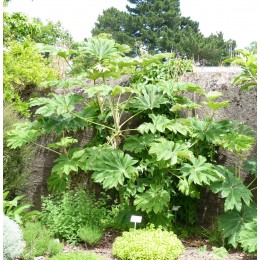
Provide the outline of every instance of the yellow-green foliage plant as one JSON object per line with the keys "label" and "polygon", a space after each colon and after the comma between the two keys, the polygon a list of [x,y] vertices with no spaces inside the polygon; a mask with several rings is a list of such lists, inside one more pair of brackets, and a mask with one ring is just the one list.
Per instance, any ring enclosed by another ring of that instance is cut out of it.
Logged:
{"label": "yellow-green foliage plant", "polygon": [[39,87],[41,82],[47,80],[58,79],[58,74],[53,69],[49,67],[48,60],[43,58],[36,48],[36,44],[28,39],[22,43],[14,42],[16,41],[10,42],[9,46],[4,49],[3,60],[3,78],[4,100],[7,103],[12,103],[17,111],[27,116],[29,115],[28,110],[29,105],[26,101],[31,95],[31,94],[36,92],[37,87]]}
{"label": "yellow-green foliage plant", "polygon": [[149,259],[165,260],[169,259],[170,260],[178,259],[178,257],[184,253],[184,247],[182,243],[173,232],[164,231],[159,226],[156,230],[152,224],[151,226],[145,229],[136,230],[132,229],[128,232],[123,232],[123,235],[121,237],[117,237],[113,245],[112,251],[113,255],[123,260],[151,260]]}

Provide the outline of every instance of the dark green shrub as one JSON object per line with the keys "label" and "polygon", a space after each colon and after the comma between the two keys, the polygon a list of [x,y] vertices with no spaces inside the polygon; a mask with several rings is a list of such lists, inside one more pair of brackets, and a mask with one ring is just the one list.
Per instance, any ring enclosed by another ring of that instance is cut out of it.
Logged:
{"label": "dark green shrub", "polygon": [[22,230],[23,232],[24,239],[26,243],[26,247],[23,254],[24,254],[24,259],[34,259],[35,256],[40,256],[45,255],[47,254],[51,256],[57,254],[62,251],[63,245],[63,244],[55,241],[51,232],[48,230],[38,222],[32,223],[34,222],[27,222]]}
{"label": "dark green shrub", "polygon": [[51,229],[58,238],[63,239],[69,242],[73,243],[82,241],[78,235],[78,230],[82,227],[90,226],[94,226],[102,228],[102,220],[106,215],[106,210],[102,207],[95,203],[93,198],[89,194],[82,190],[76,191],[70,191],[66,192],[59,196],[51,196],[43,198],[41,218],[42,223]]}
{"label": "dark green shrub", "polygon": [[93,253],[86,253],[79,251],[77,252],[73,252],[60,254],[52,257],[49,259],[56,260],[106,260],[102,257],[98,256]]}
{"label": "dark green shrub", "polygon": [[103,230],[99,227],[93,226],[86,226],[81,228],[80,228],[77,234],[80,238],[83,241],[87,243],[92,246],[98,243],[102,238],[104,234]]}
{"label": "dark green shrub", "polygon": [[164,231],[160,228],[156,229],[152,226],[151,227],[134,231],[132,228],[129,232],[123,232],[122,237],[118,237],[113,244],[112,251],[114,255],[120,259],[127,260],[143,260],[156,259],[158,260],[163,259],[167,259],[171,260],[178,259],[179,256],[183,254],[184,249],[183,245],[176,235],[171,232]]}

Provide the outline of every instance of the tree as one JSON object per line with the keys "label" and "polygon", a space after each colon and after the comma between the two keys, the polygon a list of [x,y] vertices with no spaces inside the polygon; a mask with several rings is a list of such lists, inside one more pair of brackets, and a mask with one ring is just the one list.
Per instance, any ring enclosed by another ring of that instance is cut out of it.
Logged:
{"label": "tree", "polygon": [[92,30],[92,35],[96,36],[101,34],[102,33],[111,34],[113,38],[114,39],[119,43],[126,43],[131,46],[135,46],[135,40],[132,36],[133,29],[132,28],[131,24],[132,24],[131,20],[132,18],[130,14],[126,12],[120,11],[117,9],[113,7],[112,7],[108,9],[103,11],[103,14],[98,17],[98,21],[99,22],[95,23],[95,26]]}
{"label": "tree", "polygon": [[[123,12],[113,8],[105,10],[101,16],[99,16],[92,33],[94,35],[101,33],[110,33],[116,41],[130,45],[136,54],[140,45],[147,51],[152,54],[163,52],[173,52],[178,56],[202,60],[209,65],[218,65],[224,59],[228,57],[228,42],[224,41],[222,33],[206,37],[202,35],[199,29],[199,23],[190,19],[190,17],[185,17],[181,16],[180,5],[180,0],[173,1],[169,0],[127,0],[131,5],[126,6],[128,12]],[[235,41],[231,48],[235,49]]]}
{"label": "tree", "polygon": [[54,23],[50,21],[45,25],[39,18],[30,18],[23,13],[15,12],[11,14],[4,12],[3,17],[3,35],[4,45],[6,45],[13,40],[20,42],[25,41],[28,36],[37,43],[42,43],[52,45],[68,45],[70,46],[72,41],[72,37],[69,32],[65,30],[62,26],[60,22]]}

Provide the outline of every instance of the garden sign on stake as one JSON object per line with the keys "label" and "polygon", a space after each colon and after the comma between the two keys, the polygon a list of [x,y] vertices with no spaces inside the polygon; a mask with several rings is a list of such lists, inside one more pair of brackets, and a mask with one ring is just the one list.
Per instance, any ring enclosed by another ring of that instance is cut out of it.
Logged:
{"label": "garden sign on stake", "polygon": [[141,223],[142,219],[142,216],[138,216],[132,215],[130,221],[131,222],[135,223],[134,224],[134,234],[135,236],[136,227],[136,223]]}

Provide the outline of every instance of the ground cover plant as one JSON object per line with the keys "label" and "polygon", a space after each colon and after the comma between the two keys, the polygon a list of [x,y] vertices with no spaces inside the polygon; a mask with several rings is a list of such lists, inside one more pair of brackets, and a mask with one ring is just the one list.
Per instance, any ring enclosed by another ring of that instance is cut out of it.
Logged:
{"label": "ground cover plant", "polygon": [[[117,203],[122,206],[125,216],[132,209],[141,214],[145,223],[153,223],[156,227],[161,226],[165,229],[171,230],[175,221],[176,207],[181,211],[185,210],[183,196],[188,200],[199,200],[201,186],[221,195],[225,202],[224,207],[225,213],[220,219],[220,228],[228,243],[235,247],[239,245],[249,252],[255,252],[256,249],[250,241],[255,239],[255,226],[256,208],[252,201],[250,185],[246,186],[241,179],[241,165],[255,142],[255,133],[247,126],[239,122],[227,119],[214,121],[214,112],[230,105],[229,101],[224,99],[219,91],[205,92],[201,87],[191,83],[176,82],[176,78],[163,76],[155,80],[133,82],[127,87],[109,85],[105,79],[121,77],[123,67],[136,66],[137,73],[142,70],[151,68],[151,64],[162,64],[162,60],[172,58],[173,53],[165,53],[137,58],[131,58],[123,56],[131,49],[124,45],[120,45],[109,39],[92,38],[79,50],[90,55],[96,63],[93,67],[73,80],[53,81],[45,84],[59,87],[66,86],[69,93],[65,95],[53,94],[49,96],[31,99],[29,104],[31,108],[35,108],[34,121],[18,124],[9,132],[8,145],[14,149],[30,143],[38,145],[37,141],[40,136],[54,134],[58,140],[45,147],[58,155],[48,181],[49,191],[56,193],[61,193],[72,188],[73,177],[81,172],[91,175],[93,181],[102,185],[104,190],[113,190],[117,198]],[[236,169],[219,165],[215,157],[220,147],[234,153],[238,161]],[[95,138],[83,147],[78,146],[77,130],[95,129]],[[207,118],[199,118],[195,116],[187,116],[189,110],[194,112],[205,107],[211,110],[211,115]],[[41,46],[41,51],[48,51],[57,54],[68,59],[74,51],[63,51]],[[195,93],[205,98],[203,102],[197,103],[188,98],[184,93]],[[75,94],[70,88],[77,82],[84,90],[84,95]],[[92,79],[94,86],[86,85],[85,78]],[[70,212],[65,218],[73,218]],[[194,221],[194,217],[190,217],[190,222]],[[72,201],[71,208],[75,206]]]}
{"label": "ground cover plant", "polygon": [[140,229],[136,230],[132,229],[128,232],[123,232],[123,235],[121,237],[117,237],[113,245],[112,251],[114,255],[120,259],[126,259],[130,260],[145,259],[178,259],[179,256],[183,254],[184,247],[181,241],[172,232],[164,231],[160,228],[156,229],[152,226],[145,229]]}

